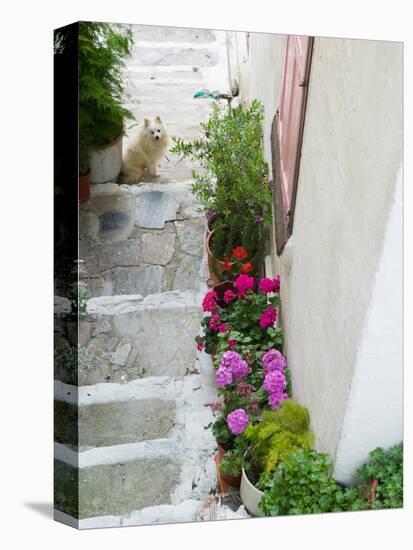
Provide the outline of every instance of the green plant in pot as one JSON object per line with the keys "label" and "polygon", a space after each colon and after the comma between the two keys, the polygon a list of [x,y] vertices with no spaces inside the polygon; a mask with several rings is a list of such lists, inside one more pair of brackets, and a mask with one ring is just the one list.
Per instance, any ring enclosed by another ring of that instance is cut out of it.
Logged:
{"label": "green plant in pot", "polygon": [[230,257],[232,249],[242,245],[248,252],[256,268],[262,259],[268,236],[268,232],[271,221],[271,191],[267,183],[268,169],[261,146],[262,132],[263,108],[259,101],[253,100],[250,105],[243,104],[235,108],[224,108],[216,103],[212,105],[212,110],[209,120],[201,125],[202,137],[188,143],[179,138],[173,137],[174,145],[171,151],[199,162],[202,170],[194,175],[193,191],[211,219],[209,228],[214,230],[209,236],[208,246],[217,261],[224,260],[225,256]]}
{"label": "green plant in pot", "polygon": [[248,470],[249,465],[245,460],[244,455],[249,442],[241,435],[236,438],[233,449],[226,451],[221,460],[221,465],[220,469],[222,477],[232,486],[236,487],[240,487],[242,469]]}
{"label": "green plant in pot", "polygon": [[358,483],[368,487],[371,492],[368,496],[372,509],[400,508],[403,507],[403,442],[393,446],[386,451],[383,448],[379,447],[370,452],[368,462],[359,468],[356,475]]}
{"label": "green plant in pot", "polygon": [[123,86],[121,70],[124,64],[124,59],[131,54],[133,39],[132,31],[129,27],[97,22],[79,22],[79,161],[81,174],[91,169],[91,181],[100,183],[115,179],[121,170],[122,156],[122,138],[125,120],[134,118],[131,112],[123,107],[122,102]]}
{"label": "green plant in pot", "polygon": [[342,488],[332,477],[333,466],[330,457],[326,454],[318,452],[314,449],[300,448],[282,459],[277,465],[272,474],[267,476],[262,484],[264,491],[259,507],[265,515],[270,516],[349,511],[365,510],[368,506],[357,487]]}
{"label": "green plant in pot", "polygon": [[242,474],[241,489],[241,497],[247,509],[254,515],[262,516],[263,513],[259,505],[268,476],[272,475],[279,463],[284,461],[289,455],[301,448],[311,448],[314,444],[314,435],[310,430],[310,422],[308,410],[291,399],[283,401],[279,409],[267,411],[263,413],[262,421],[256,424],[251,424],[246,428],[244,435],[249,444],[246,454],[246,460],[249,464],[248,476],[244,469]]}

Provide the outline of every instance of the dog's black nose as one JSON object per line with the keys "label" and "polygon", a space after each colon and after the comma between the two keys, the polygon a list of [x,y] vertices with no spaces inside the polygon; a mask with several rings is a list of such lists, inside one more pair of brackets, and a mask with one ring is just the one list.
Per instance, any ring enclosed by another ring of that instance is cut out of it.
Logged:
{"label": "dog's black nose", "polygon": [[160,136],[155,136],[155,139],[158,140],[160,139]]}

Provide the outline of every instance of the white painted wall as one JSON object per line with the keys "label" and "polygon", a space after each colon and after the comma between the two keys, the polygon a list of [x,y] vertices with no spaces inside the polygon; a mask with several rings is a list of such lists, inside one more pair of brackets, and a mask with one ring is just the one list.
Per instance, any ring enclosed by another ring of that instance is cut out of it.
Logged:
{"label": "white painted wall", "polygon": [[337,479],[347,483],[352,483],[355,470],[367,460],[369,451],[378,446],[387,448],[401,441],[403,436],[403,295],[401,283],[403,276],[403,235],[402,170],[400,170],[397,183],[396,194],[385,236],[383,252],[375,279],[372,297],[363,331],[361,343],[357,356],[351,388],[337,450],[334,475]]}
{"label": "white painted wall", "polygon": [[[360,436],[350,428],[355,418],[363,418],[362,401],[368,398],[362,382],[365,364],[374,360],[370,352],[377,337],[368,312],[386,309],[389,323],[397,332],[382,352],[382,360],[400,372],[399,354],[402,328],[398,310],[386,307],[385,303],[399,300],[402,284],[399,266],[395,268],[396,259],[385,250],[384,243],[395,193],[397,176],[402,160],[402,45],[398,43],[324,38],[316,38],[314,44],[293,235],[280,258],[272,251],[274,270],[281,272],[282,321],[286,337],[286,351],[292,372],[294,394],[298,400],[309,408],[318,448],[336,457],[339,442],[338,467],[349,472],[360,458],[365,456],[365,447],[360,445]],[[279,103],[284,49],[284,36],[255,34],[251,38],[248,97],[262,100],[265,107],[265,153],[270,161],[270,129],[273,116]],[[383,434],[394,430],[395,439],[401,434],[401,417],[396,414],[392,427],[380,415],[373,424],[366,419],[374,435],[369,442],[388,443],[391,439]],[[393,284],[385,297],[372,289],[379,269],[394,270]],[[395,390],[387,393],[389,401],[383,406],[396,411],[401,405],[401,379],[398,373],[394,380]],[[387,390],[388,380],[378,378],[375,393]]]}

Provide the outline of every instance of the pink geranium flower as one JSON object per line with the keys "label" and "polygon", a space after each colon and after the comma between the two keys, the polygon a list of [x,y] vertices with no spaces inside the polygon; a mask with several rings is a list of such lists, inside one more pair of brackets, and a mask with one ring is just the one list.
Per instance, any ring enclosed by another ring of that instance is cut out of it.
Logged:
{"label": "pink geranium flower", "polygon": [[226,290],[228,291],[225,291],[223,299],[226,304],[230,303],[232,301],[237,297],[235,293],[231,290]]}
{"label": "pink geranium flower", "polygon": [[271,306],[270,306],[266,308],[266,309],[260,316],[259,324],[262,329],[265,329],[274,325],[274,324],[277,319],[277,313],[275,309]]}
{"label": "pink geranium flower", "polygon": [[208,292],[207,292],[202,302],[202,305],[204,312],[213,312],[216,306],[218,301],[218,297],[217,293],[213,290],[212,290]]}
{"label": "pink geranium flower", "polygon": [[238,435],[242,433],[248,425],[249,421],[248,416],[244,409],[237,409],[227,415],[227,423],[230,430],[234,435]]}
{"label": "pink geranium flower", "polygon": [[242,298],[245,297],[247,291],[253,289],[254,285],[254,278],[251,276],[245,274],[241,274],[235,279],[234,284],[234,285],[237,290],[238,294],[238,296]]}

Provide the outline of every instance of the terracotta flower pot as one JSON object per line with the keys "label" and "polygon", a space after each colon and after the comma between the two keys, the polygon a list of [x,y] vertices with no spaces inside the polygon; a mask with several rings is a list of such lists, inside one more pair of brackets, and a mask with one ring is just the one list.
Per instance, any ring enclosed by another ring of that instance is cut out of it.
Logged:
{"label": "terracotta flower pot", "polygon": [[225,262],[222,261],[214,257],[211,251],[210,246],[211,239],[215,233],[213,229],[209,234],[206,240],[206,249],[208,257],[209,280],[212,284],[214,286],[218,285],[221,281],[218,274],[222,274],[225,270]]}
{"label": "terracotta flower pot", "polygon": [[248,512],[253,515],[259,517],[263,517],[264,514],[259,507],[259,503],[264,493],[258,489],[251,483],[246,474],[243,467],[240,488],[240,496],[243,503]]}
{"label": "terracotta flower pot", "polygon": [[227,474],[225,474],[222,470],[222,464],[221,466],[220,473],[222,478],[231,486],[235,488],[240,488],[241,480],[241,475],[240,473],[237,477]]}
{"label": "terracotta flower pot", "polygon": [[79,188],[78,190],[79,202],[87,201],[90,197],[91,190],[90,181],[90,170],[86,175],[80,176],[79,177]]}

